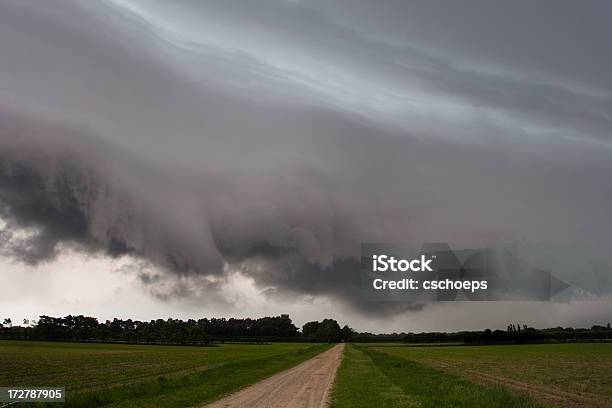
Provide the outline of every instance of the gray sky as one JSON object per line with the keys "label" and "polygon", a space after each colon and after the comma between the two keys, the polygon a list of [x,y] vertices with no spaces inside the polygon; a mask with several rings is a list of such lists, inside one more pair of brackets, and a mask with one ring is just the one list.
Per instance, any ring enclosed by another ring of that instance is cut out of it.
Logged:
{"label": "gray sky", "polygon": [[[361,330],[395,331],[503,327],[510,321],[539,325],[588,325],[610,320],[612,285],[610,262],[612,142],[612,3],[605,1],[478,2],[384,1],[201,1],[107,0],[87,2],[0,1],[0,215],[0,263],[3,283],[17,289],[0,300],[0,310],[15,319],[45,314],[84,313],[106,318],[116,316],[147,319],[156,317],[241,316],[290,313],[299,324],[331,314]],[[553,272],[574,286],[572,294],[550,303],[371,305],[354,295],[359,276],[354,266],[361,242],[448,242],[458,248],[514,241],[546,247],[545,257]]]}

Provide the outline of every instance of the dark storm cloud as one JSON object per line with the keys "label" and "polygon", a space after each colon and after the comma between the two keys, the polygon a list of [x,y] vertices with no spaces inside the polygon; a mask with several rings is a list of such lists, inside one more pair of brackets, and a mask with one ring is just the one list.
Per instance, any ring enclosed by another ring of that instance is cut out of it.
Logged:
{"label": "dark storm cloud", "polygon": [[306,2],[323,11],[340,24],[351,27],[371,37],[397,44],[414,44],[426,49],[430,49],[466,65],[478,65],[491,71],[523,73],[527,77],[538,78],[561,85],[581,84],[594,90],[611,90],[612,78],[610,67],[612,57],[604,46],[612,37],[612,28],[608,22],[612,9],[611,2],[600,0],[579,3],[569,0],[550,0],[535,2],[524,0],[509,2],[493,2],[485,0],[472,0],[450,4],[420,0],[405,1],[385,0],[374,2],[363,0],[315,0]]}
{"label": "dark storm cloud", "polygon": [[[351,8],[327,1],[322,5],[308,2],[286,3],[271,1],[252,3],[238,1],[216,2],[188,2],[191,18],[185,14],[185,7],[174,7],[172,3],[117,1],[111,2],[143,19],[147,27],[157,33],[162,42],[193,53],[193,65],[204,72],[206,64],[198,65],[198,59],[222,55],[236,65],[244,64],[244,71],[240,75],[247,88],[267,87],[281,93],[299,92],[303,98],[314,98],[318,103],[360,114],[387,125],[394,124],[406,130],[436,132],[429,124],[421,124],[423,117],[486,119],[529,125],[531,132],[543,131],[566,137],[593,137],[609,139],[610,115],[612,104],[609,71],[612,61],[606,51],[598,52],[593,48],[612,39],[612,31],[600,16],[612,11],[607,4],[591,4],[572,11],[570,6],[549,7],[548,13],[535,14],[542,5],[493,6],[489,3],[440,7],[418,2],[388,3],[383,7],[376,3],[362,4],[356,1]],[[402,24],[372,25],[382,15],[392,23],[401,15]],[[474,44],[466,44],[465,38],[479,45],[480,54],[472,55]],[[589,27],[577,26],[581,21],[589,21]],[[492,30],[491,21],[499,21],[500,25]],[[411,32],[418,26],[422,35]],[[571,64],[576,65],[574,70],[565,70]],[[371,18],[367,21],[362,16],[367,13]],[[352,16],[355,24],[346,23]],[[538,51],[540,58],[531,58]],[[238,24],[225,25],[228,20]],[[568,36],[568,27],[574,28]]]}
{"label": "dark storm cloud", "polygon": [[[546,28],[535,23],[532,6],[504,6],[508,17],[525,12],[512,35],[501,13],[484,5],[433,9],[420,3],[391,3],[372,10],[372,4],[332,2],[107,2],[3,3],[0,22],[0,197],[7,226],[1,236],[5,253],[32,264],[53,258],[67,244],[88,252],[141,257],[171,272],[175,282],[158,291],[159,298],[193,297],[195,292],[213,295],[227,270],[239,270],[274,297],[288,293],[332,296],[369,313],[398,313],[408,306],[369,307],[356,296],[360,242],[445,241],[457,246],[481,246],[487,242],[512,241],[589,246],[601,259],[576,271],[571,261],[556,266],[564,279],[595,293],[609,293],[609,254],[612,154],[612,90],[609,76],[608,25],[602,26],[595,2],[579,9],[590,22],[577,26],[577,17],[560,5],[545,16]],[[154,272],[140,271],[142,285],[155,286],[164,281]],[[552,33],[567,37],[568,28],[574,35],[559,48]],[[587,62],[582,48],[586,43],[595,50]],[[558,52],[564,52],[570,64],[560,65]],[[499,30],[492,30],[489,20],[500,20]],[[539,50],[539,61],[529,59]],[[570,255],[582,260],[583,252]]]}

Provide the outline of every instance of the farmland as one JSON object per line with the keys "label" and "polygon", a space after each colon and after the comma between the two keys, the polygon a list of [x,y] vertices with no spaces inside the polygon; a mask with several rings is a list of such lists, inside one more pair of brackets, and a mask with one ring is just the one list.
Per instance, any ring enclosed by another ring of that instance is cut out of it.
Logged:
{"label": "farmland", "polygon": [[66,386],[67,406],[74,407],[109,406],[116,407],[138,406],[145,407],[185,407],[216,399],[221,396],[306,360],[327,349],[330,346],[298,343],[262,345],[228,344],[210,347],[132,345],[1,341],[0,346],[0,386]]}
{"label": "farmland", "polygon": [[523,407],[561,406],[570,407],[612,407],[612,343],[597,343],[592,344],[572,344],[426,347],[410,347],[399,345],[353,345],[347,348],[344,361],[339,371],[333,397],[333,408],[372,406],[377,401],[387,407]]}
{"label": "farmland", "polygon": [[[612,343],[594,343],[469,346],[447,345],[411,346],[395,343],[347,344],[331,397],[332,408],[355,408],[379,406],[390,408],[419,407],[504,407],[527,408],[562,407],[612,407]],[[296,343],[283,343],[259,345],[239,344],[222,344],[208,347],[42,342],[0,341],[0,386],[66,386],[68,407],[175,407],[198,406],[217,399],[300,363],[328,349],[331,345]]]}

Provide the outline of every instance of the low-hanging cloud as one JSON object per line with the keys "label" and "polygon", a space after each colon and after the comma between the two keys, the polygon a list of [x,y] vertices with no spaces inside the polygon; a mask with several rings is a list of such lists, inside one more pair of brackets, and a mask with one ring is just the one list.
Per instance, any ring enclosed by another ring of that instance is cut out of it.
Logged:
{"label": "low-hanging cloud", "polygon": [[[159,297],[190,297],[189,277],[211,277],[201,289],[214,294],[216,278],[239,270],[272,296],[297,294],[329,296],[371,313],[396,313],[415,305],[369,309],[357,296],[360,242],[410,242],[445,241],[457,246],[481,246],[489,242],[520,241],[559,245],[588,245],[602,260],[579,271],[561,270],[564,280],[584,283],[594,293],[610,293],[607,249],[612,223],[607,216],[612,199],[612,189],[607,187],[612,164],[610,88],[593,89],[577,79],[543,81],[519,66],[511,74],[460,63],[450,53],[413,44],[401,47],[342,24],[331,10],[284,2],[263,1],[256,12],[251,4],[184,4],[195,12],[189,17],[171,6],[112,1],[86,5],[6,3],[0,16],[0,49],[7,58],[0,67],[0,200],[5,227],[0,237],[4,254],[32,265],[53,259],[68,244],[82,251],[115,257],[127,254],[149,261],[180,282]],[[253,29],[249,43],[240,43],[242,31],[215,23],[200,31],[195,21],[234,19]],[[143,285],[156,285],[156,272],[140,274]]]}

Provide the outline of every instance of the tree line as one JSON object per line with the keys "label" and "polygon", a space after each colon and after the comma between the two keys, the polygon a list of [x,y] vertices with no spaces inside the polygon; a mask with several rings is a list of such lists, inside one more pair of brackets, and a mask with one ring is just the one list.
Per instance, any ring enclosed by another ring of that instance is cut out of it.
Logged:
{"label": "tree line", "polygon": [[279,316],[254,319],[203,318],[198,320],[159,319],[146,322],[128,319],[116,319],[99,322],[96,318],[80,315],[60,317],[41,316],[37,322],[24,320],[22,325],[14,325],[9,317],[0,322],[0,339],[66,341],[114,342],[150,344],[179,344],[206,345],[215,342],[248,342],[257,343],[281,341],[286,342],[396,342],[429,344],[434,343],[490,344],[556,342],[612,340],[612,329],[609,322],[603,326],[595,325],[590,328],[557,327],[546,329],[538,329],[518,324],[509,324],[505,330],[490,330],[474,331],[374,334],[367,332],[357,332],[346,325],[342,329],[335,319],[307,322],[300,331],[293,323],[287,313]]}
{"label": "tree line", "polygon": [[0,324],[0,339],[71,341],[115,342],[157,344],[209,344],[213,342],[235,341],[240,342],[299,341],[331,342],[348,341],[353,330],[346,326],[342,329],[334,319],[325,319],[320,322],[310,322],[303,326],[302,332],[295,326],[287,313],[279,316],[254,319],[218,318],[204,318],[197,320],[161,319],[146,321],[116,319],[99,322],[97,318],[80,315],[70,315],[63,317],[40,316],[38,321],[23,320],[23,325],[14,325],[9,317]]}
{"label": "tree line", "polygon": [[366,333],[354,333],[353,342],[400,342],[416,344],[441,344],[445,343],[454,344],[507,344],[528,343],[608,341],[612,340],[612,329],[609,322],[605,325],[594,325],[590,328],[554,327],[555,328],[538,329],[518,324],[509,324],[505,330],[495,330],[487,329],[479,331],[437,332],[407,333],[378,334]]}

